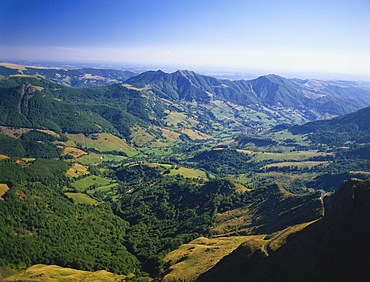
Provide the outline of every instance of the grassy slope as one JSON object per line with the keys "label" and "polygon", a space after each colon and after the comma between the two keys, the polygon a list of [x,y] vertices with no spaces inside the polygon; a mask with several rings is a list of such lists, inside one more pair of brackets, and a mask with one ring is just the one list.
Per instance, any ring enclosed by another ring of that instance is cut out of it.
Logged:
{"label": "grassy slope", "polygon": [[124,279],[132,276],[119,275],[103,270],[93,272],[78,270],[70,268],[65,268],[55,265],[46,265],[38,264],[32,266],[21,272],[10,276],[5,278],[4,281],[48,281],[53,282],[62,281],[66,282],[81,281],[120,281]]}
{"label": "grassy slope", "polygon": [[265,235],[261,235],[257,236],[237,236],[213,238],[209,239],[208,238],[200,237],[186,244],[181,245],[180,247],[167,255],[164,260],[174,265],[169,268],[169,273],[164,276],[163,281],[167,282],[172,281],[192,281],[201,274],[208,270],[225,256],[229,254],[237,248],[242,243],[254,239],[262,239]]}
{"label": "grassy slope", "polygon": [[212,230],[217,236],[228,235],[248,235],[275,232],[282,229],[287,226],[312,220],[318,218],[321,213],[321,204],[319,200],[319,195],[314,194],[308,195],[297,195],[289,193],[280,186],[275,184],[270,186],[269,188],[262,192],[259,199],[248,205],[241,208],[216,214],[216,227]]}
{"label": "grassy slope", "polygon": [[327,201],[327,210],[325,216],[318,220],[293,227],[290,231],[274,242],[270,246],[269,256],[264,255],[260,249],[254,249],[247,243],[243,244],[234,252],[230,256],[225,258],[209,272],[200,277],[197,281],[307,281],[368,281],[370,273],[370,244],[368,238],[370,227],[369,221],[370,207],[369,203],[370,197],[370,181],[350,180],[343,185]]}
{"label": "grassy slope", "polygon": [[80,204],[87,204],[91,205],[99,203],[97,201],[91,198],[87,195],[82,193],[70,193],[68,192],[64,194],[75,201],[73,202]]}
{"label": "grassy slope", "polygon": [[311,168],[315,166],[324,165],[326,165],[330,163],[327,161],[303,161],[299,162],[290,162],[274,163],[266,165],[264,168],[275,167],[295,166],[296,166],[299,168],[306,168],[304,167]]}
{"label": "grassy slope", "polygon": [[76,190],[81,191],[85,190],[87,188],[92,185],[96,185],[101,186],[109,184],[111,181],[111,180],[97,176],[92,175],[74,182],[72,185]]}
{"label": "grassy slope", "polygon": [[94,148],[100,151],[123,150],[130,150],[130,151],[134,150],[133,148],[128,145],[126,141],[118,137],[111,134],[105,133],[96,133],[98,134],[94,134],[95,138],[88,137],[83,134],[66,134],[69,139],[83,146]]}
{"label": "grassy slope", "polygon": [[104,161],[120,161],[124,159],[126,159],[126,157],[117,155],[103,154],[89,153],[88,155],[84,155],[78,158],[77,161],[84,165],[97,165],[103,162]]}
{"label": "grassy slope", "polygon": [[73,163],[71,167],[67,170],[66,175],[70,177],[76,178],[82,175],[86,175],[89,174],[88,168],[78,163]]}
{"label": "grassy slope", "polygon": [[2,196],[9,190],[9,186],[6,184],[0,184],[0,200],[3,200]]}

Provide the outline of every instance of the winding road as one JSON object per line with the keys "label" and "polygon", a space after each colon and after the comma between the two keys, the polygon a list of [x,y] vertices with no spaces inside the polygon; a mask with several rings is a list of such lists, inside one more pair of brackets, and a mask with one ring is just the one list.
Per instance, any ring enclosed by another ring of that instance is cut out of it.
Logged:
{"label": "winding road", "polygon": [[325,216],[326,212],[327,209],[326,204],[324,200],[324,198],[330,194],[330,192],[327,192],[323,190],[321,190],[321,193],[320,200],[323,206],[323,216]]}
{"label": "winding road", "polygon": [[291,227],[287,228],[281,232],[276,236],[272,239],[268,241],[268,242],[264,244],[263,249],[263,250],[267,256],[269,256],[268,249],[271,243],[276,240],[280,238],[283,235],[290,230],[291,230]]}
{"label": "winding road", "polygon": [[[263,245],[263,250],[268,257],[269,255],[268,250],[271,243],[276,240],[280,238],[283,235],[290,230],[291,230],[291,227],[289,227],[285,229],[273,238]],[[319,198],[323,206],[323,216],[325,216],[326,211],[326,207],[325,203],[324,198],[330,194],[330,193],[323,190],[321,190],[321,194],[320,198]]]}

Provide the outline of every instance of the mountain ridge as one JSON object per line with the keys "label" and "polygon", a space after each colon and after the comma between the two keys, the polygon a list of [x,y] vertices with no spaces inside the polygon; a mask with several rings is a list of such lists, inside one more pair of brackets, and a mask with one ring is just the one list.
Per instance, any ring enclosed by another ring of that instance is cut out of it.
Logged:
{"label": "mountain ridge", "polygon": [[37,75],[56,83],[59,83],[63,85],[75,87],[91,87],[123,82],[132,76],[137,75],[135,72],[119,70],[96,68],[47,68],[28,66],[16,65],[14,64],[0,63],[0,76],[19,75]]}
{"label": "mountain ridge", "polygon": [[[312,120],[320,118],[352,112],[362,107],[359,105],[370,105],[370,90],[366,89],[362,89],[360,94],[356,87],[333,85],[333,82],[324,84],[320,90],[316,90],[299,83],[292,79],[289,79],[273,74],[262,76],[252,80],[240,80],[236,81],[222,80],[188,71],[183,70],[172,73],[166,73],[162,71],[153,71],[145,72],[137,76],[130,78],[125,82],[142,86],[147,85],[158,95],[166,98],[189,101],[206,102],[216,99],[231,102],[238,105],[247,106],[254,108],[256,104],[270,108],[275,110],[282,107],[287,108],[292,108],[300,110],[307,120]],[[351,90],[351,94],[346,93]]]}
{"label": "mountain ridge", "polygon": [[370,180],[364,181],[352,179],[343,183],[339,189],[333,194],[329,210],[324,217],[297,232],[286,235],[284,240],[287,241],[273,251],[270,251],[268,258],[263,254],[261,249],[256,247],[251,243],[246,242],[231,254],[220,261],[215,267],[199,277],[196,281],[274,281],[346,281],[350,280],[367,281],[369,274],[369,255],[370,245],[367,239],[369,224],[368,216],[370,209]]}
{"label": "mountain ridge", "polygon": [[[261,76],[251,80],[231,80],[219,79],[187,70],[179,70],[170,74],[161,70],[144,72],[139,74],[130,73],[128,77],[118,79],[114,70],[94,69],[79,69],[75,70],[61,69],[33,68],[31,72],[29,67],[5,64],[0,64],[0,75],[19,77],[27,75],[40,75],[50,80],[71,86],[80,86],[62,79],[68,71],[78,72],[80,76],[75,78],[82,83],[84,88],[76,88],[74,95],[65,96],[62,89],[58,92],[54,91],[54,97],[60,99],[68,99],[72,102],[83,102],[96,103],[99,95],[110,94],[104,98],[104,103],[109,104],[109,99],[121,96],[120,92],[130,92],[129,95],[142,96],[142,102],[134,101],[142,106],[134,108],[141,110],[130,112],[131,108],[127,102],[118,104],[122,109],[147,121],[161,123],[160,119],[166,116],[165,111],[170,107],[176,111],[185,113],[188,119],[196,116],[200,123],[204,123],[203,119],[199,120],[199,116],[208,116],[215,121],[205,126],[209,129],[213,127],[230,127],[230,120],[233,128],[237,127],[241,132],[246,128],[257,133],[260,129],[284,123],[298,124],[319,119],[328,118],[352,112],[370,105],[370,88],[368,84],[342,81],[329,81],[288,79],[278,75],[272,74]],[[84,90],[88,86],[98,86],[104,88],[87,88],[95,95],[90,96]],[[93,81],[93,75],[101,76],[102,80],[96,79],[94,83],[85,83],[84,81]],[[83,99],[79,98],[82,94]]]}

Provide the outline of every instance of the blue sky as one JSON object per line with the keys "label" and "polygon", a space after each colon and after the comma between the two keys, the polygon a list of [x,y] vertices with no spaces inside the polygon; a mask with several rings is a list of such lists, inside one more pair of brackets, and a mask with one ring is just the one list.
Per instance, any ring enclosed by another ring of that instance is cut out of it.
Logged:
{"label": "blue sky", "polygon": [[208,0],[164,0],[160,1],[148,0],[33,0],[11,0],[2,2],[0,9],[0,59],[92,60],[147,64],[229,67],[275,71],[327,72],[370,75],[370,0],[326,0],[290,1]]}

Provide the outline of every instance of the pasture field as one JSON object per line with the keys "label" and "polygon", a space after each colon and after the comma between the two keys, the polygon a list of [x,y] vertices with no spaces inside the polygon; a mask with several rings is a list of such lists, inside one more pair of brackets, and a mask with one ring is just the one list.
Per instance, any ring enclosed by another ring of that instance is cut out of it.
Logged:
{"label": "pasture field", "polygon": [[117,155],[103,154],[89,153],[88,155],[84,155],[77,159],[78,162],[85,165],[96,165],[100,164],[104,161],[110,161],[119,162],[127,158],[127,157]]}
{"label": "pasture field", "polygon": [[92,185],[102,186],[107,185],[111,182],[111,181],[112,180],[93,175],[92,175],[85,178],[76,181],[71,185],[78,191],[83,191],[85,190]]}
{"label": "pasture field", "polygon": [[165,117],[164,121],[170,125],[176,126],[180,123],[184,121],[188,118],[185,114],[177,112],[171,112]]}
{"label": "pasture field", "polygon": [[88,170],[88,168],[78,163],[73,163],[71,167],[67,170],[66,175],[72,177],[76,178],[82,175],[85,175],[91,173]]}
{"label": "pasture field", "polygon": [[181,175],[187,178],[197,178],[208,179],[206,174],[204,171],[197,169],[181,167],[177,167],[173,165],[169,164],[167,164],[155,163],[155,165],[161,166],[165,168],[170,170],[170,175]]}
{"label": "pasture field", "polygon": [[132,85],[126,83],[124,83],[120,85],[122,85],[122,86],[128,89],[140,91],[145,90],[145,86],[144,88],[139,88],[135,87]]}
{"label": "pasture field", "polygon": [[195,140],[203,140],[210,139],[213,137],[210,135],[208,135],[196,130],[188,129],[182,129],[181,132],[182,133],[188,136],[190,139]]}
{"label": "pasture field", "polygon": [[219,119],[232,119],[234,117],[233,114],[232,115],[229,111],[219,108],[214,108],[210,111]]}
{"label": "pasture field", "polygon": [[[319,152],[315,150],[310,150],[308,151],[299,151],[283,153],[258,152],[251,152],[256,154],[256,161],[269,160],[284,161],[293,160],[291,161],[296,161],[305,160],[312,157],[321,156],[326,156],[331,154],[329,153],[325,153]],[[252,151],[244,150],[246,152],[250,152]]]}
{"label": "pasture field", "polygon": [[65,195],[72,199],[73,199],[74,202],[80,204],[88,204],[92,205],[97,204],[99,203],[95,200],[91,198],[87,195],[82,193],[78,193],[66,192]]}
{"label": "pasture field", "polygon": [[165,155],[173,154],[173,151],[171,147],[163,146],[165,147],[144,148],[140,148],[139,150],[144,154],[154,154],[158,156]]}
{"label": "pasture field", "polygon": [[80,149],[72,147],[65,147],[62,153],[62,155],[69,155],[75,158],[77,158],[83,155],[89,154],[88,153]]}
{"label": "pasture field", "polygon": [[182,167],[177,168],[179,169],[170,169],[170,175],[181,175],[187,178],[199,178],[208,179],[206,174],[204,171],[197,169],[193,169]]}
{"label": "pasture field", "polygon": [[90,148],[94,148],[100,151],[124,150],[130,150],[128,151],[135,150],[128,145],[126,141],[114,135],[106,133],[98,133],[87,136],[83,134],[65,134],[68,138],[76,143],[80,144],[83,146]]}
{"label": "pasture field", "polygon": [[117,183],[111,183],[113,184],[105,185],[101,186],[96,189],[96,191],[108,192],[109,191],[113,188],[117,186],[119,184]]}
{"label": "pasture field", "polygon": [[264,168],[275,167],[282,167],[291,166],[295,166],[299,168],[306,168],[304,167],[310,168],[321,165],[327,165],[330,163],[327,161],[303,161],[299,162],[282,162],[269,164],[265,166],[264,167]]}
{"label": "pasture field", "polygon": [[131,138],[132,142],[138,146],[143,146],[147,144],[152,141],[155,137],[155,136],[147,132],[142,128],[136,127],[135,126],[132,130]]}
{"label": "pasture field", "polygon": [[163,137],[170,141],[174,142],[180,140],[179,138],[181,134],[171,130],[166,129],[162,128],[164,129],[161,129]]}
{"label": "pasture field", "polygon": [[284,131],[280,131],[273,134],[276,138],[284,140],[287,139],[293,139],[297,141],[306,141],[307,139],[307,135],[294,135],[290,132],[287,130],[282,130]]}

